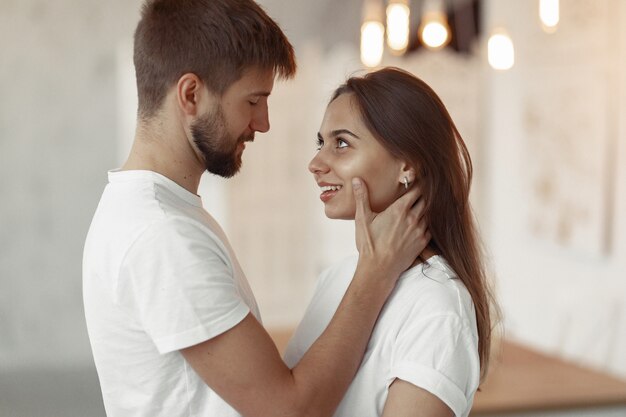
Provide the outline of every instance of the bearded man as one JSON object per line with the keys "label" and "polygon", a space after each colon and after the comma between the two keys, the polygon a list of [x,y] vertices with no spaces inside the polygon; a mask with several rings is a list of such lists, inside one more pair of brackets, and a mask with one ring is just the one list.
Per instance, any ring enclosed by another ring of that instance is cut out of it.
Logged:
{"label": "bearded man", "polygon": [[128,159],[120,169],[111,171],[86,239],[83,261],[83,292],[87,326],[108,417],[273,416],[331,416],[357,370],[376,318],[401,272],[397,265],[409,266],[426,243],[427,232],[419,228],[418,190],[408,193],[391,208],[378,216],[370,212],[365,183],[355,189],[359,210],[357,237],[362,243],[354,282],[326,331],[292,370],[285,365],[270,337],[260,323],[258,308],[250,287],[224,232],[204,208],[197,191],[204,170],[228,178],[239,172],[246,143],[253,141],[256,132],[268,132],[268,99],[276,78],[291,78],[297,71],[292,47],[276,23],[252,0],[150,0],[144,5],[133,43],[139,104],[136,135]]}

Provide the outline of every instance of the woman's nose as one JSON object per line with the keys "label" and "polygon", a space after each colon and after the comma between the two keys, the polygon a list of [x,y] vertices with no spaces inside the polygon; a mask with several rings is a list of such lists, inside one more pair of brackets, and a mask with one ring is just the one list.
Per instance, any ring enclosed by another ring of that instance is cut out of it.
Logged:
{"label": "woman's nose", "polygon": [[317,152],[317,153],[310,162],[308,166],[309,171],[314,174],[318,174],[328,172],[329,168],[323,156],[323,151],[321,150]]}

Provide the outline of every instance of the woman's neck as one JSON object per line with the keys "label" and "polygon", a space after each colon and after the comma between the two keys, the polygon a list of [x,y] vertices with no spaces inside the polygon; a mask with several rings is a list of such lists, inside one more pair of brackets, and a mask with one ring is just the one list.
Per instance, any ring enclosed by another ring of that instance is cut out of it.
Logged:
{"label": "woman's neck", "polygon": [[413,264],[412,263],[411,268],[421,263],[425,262],[432,257],[440,254],[438,250],[435,249],[432,245],[428,245],[418,256],[415,260]]}

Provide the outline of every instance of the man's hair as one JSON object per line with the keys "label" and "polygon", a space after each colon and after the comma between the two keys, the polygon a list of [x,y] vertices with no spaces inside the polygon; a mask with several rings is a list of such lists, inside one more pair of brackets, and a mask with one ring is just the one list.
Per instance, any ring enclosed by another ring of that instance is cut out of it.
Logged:
{"label": "man's hair", "polygon": [[137,83],[139,117],[152,118],[160,108],[169,88],[173,86],[184,73],[194,73],[205,83],[210,91],[220,95],[248,69],[272,70],[279,78],[290,78],[295,74],[296,66],[293,48],[277,24],[253,0],[148,0],[143,5],[141,17],[134,35],[134,61]]}

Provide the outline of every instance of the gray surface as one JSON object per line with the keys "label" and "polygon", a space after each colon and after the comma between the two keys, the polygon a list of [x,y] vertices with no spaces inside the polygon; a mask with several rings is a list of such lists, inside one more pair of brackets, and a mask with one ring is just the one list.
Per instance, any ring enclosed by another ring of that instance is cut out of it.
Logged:
{"label": "gray surface", "polygon": [[[73,370],[34,370],[14,372],[3,372],[0,376],[0,417],[105,417],[97,375],[94,368],[85,368]],[[626,417],[626,406],[620,407],[594,408],[579,410],[565,410],[559,411],[484,415],[490,417]],[[474,417],[484,417],[481,414]]]}
{"label": "gray surface", "polygon": [[471,417],[626,417],[626,406],[618,406],[616,407],[604,407],[573,410],[535,411],[537,412],[508,413],[494,414],[471,414]]}
{"label": "gray surface", "polygon": [[5,417],[105,417],[100,389],[95,369],[86,368],[74,370],[37,370],[6,372],[0,373],[0,416]]}

